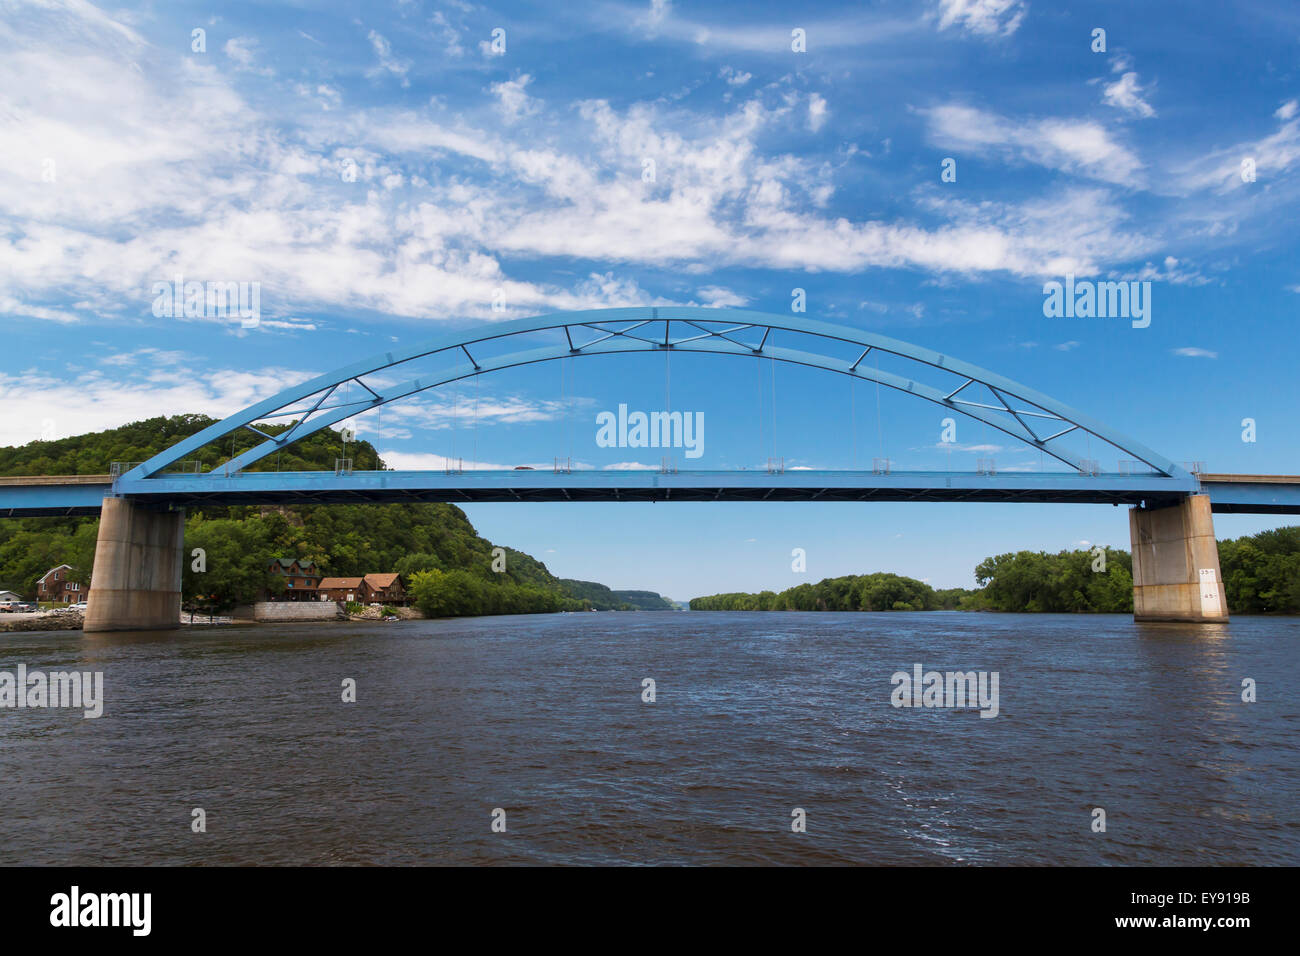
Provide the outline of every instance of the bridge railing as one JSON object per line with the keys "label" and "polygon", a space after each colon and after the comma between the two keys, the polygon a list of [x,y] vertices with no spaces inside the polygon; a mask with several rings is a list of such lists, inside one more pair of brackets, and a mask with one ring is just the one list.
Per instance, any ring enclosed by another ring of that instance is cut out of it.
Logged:
{"label": "bridge railing", "polygon": [[[167,466],[161,473],[168,474],[202,474],[202,462],[198,460],[183,460]],[[139,461],[112,461],[110,465],[109,474],[111,478],[115,479],[144,463]]]}

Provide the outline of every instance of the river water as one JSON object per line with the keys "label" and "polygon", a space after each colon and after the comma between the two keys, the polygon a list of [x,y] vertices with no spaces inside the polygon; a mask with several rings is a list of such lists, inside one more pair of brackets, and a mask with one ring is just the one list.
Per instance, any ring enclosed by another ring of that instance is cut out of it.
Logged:
{"label": "river water", "polygon": [[[1239,617],[1226,626],[1136,625],[1126,616],[661,612],[547,615],[373,624],[342,623],[84,636],[78,632],[0,634],[0,669],[102,671],[104,716],[86,720],[79,709],[0,709],[0,864],[589,864],[1300,864],[1299,622]],[[970,708],[894,708],[891,674],[923,669],[998,672],[999,713],[989,720]],[[1242,702],[1242,679],[1256,680],[1258,701]],[[806,833],[791,832],[796,807],[806,814]],[[1094,807],[1105,810],[1106,832],[1093,832]],[[205,813],[206,832],[192,832],[195,807]],[[356,681],[356,703],[341,700],[348,678]],[[504,810],[505,832],[492,832],[495,809]],[[643,679],[654,680],[655,701],[643,701]]]}

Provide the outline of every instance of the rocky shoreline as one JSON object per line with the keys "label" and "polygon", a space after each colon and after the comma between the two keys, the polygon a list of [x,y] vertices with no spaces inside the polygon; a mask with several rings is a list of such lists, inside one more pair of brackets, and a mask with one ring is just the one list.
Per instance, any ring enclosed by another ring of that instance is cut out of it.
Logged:
{"label": "rocky shoreline", "polygon": [[0,617],[0,632],[17,632],[63,630],[79,630],[83,627],[84,615],[82,611],[61,610],[50,612],[7,613]]}

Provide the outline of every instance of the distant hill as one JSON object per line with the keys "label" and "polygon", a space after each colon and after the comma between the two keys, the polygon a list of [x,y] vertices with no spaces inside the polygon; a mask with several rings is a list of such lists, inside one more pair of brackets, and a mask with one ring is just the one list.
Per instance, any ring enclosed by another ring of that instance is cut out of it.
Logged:
{"label": "distant hill", "polygon": [[579,600],[584,600],[597,610],[666,610],[673,609],[674,605],[656,593],[648,591],[626,590],[615,591],[602,584],[571,579],[561,579],[560,584],[566,595]]}
{"label": "distant hill", "polygon": [[635,590],[617,590],[612,592],[617,599],[640,610],[675,610],[677,605],[655,592]]}

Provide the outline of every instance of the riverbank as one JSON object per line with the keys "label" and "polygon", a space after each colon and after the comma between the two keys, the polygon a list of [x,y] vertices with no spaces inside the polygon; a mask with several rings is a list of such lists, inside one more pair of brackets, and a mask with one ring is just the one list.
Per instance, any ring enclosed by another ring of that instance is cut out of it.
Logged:
{"label": "riverbank", "polygon": [[[241,609],[228,616],[181,612],[177,623],[179,627],[243,627],[284,623],[306,622],[315,623],[382,622],[386,620],[417,620],[425,617],[418,609],[403,607],[366,607],[359,612],[348,613],[332,604],[319,611],[319,617],[279,618],[256,616],[250,613],[240,614]],[[0,633],[38,632],[82,629],[84,624],[84,611],[64,609],[55,611],[8,613],[0,617]]]}

